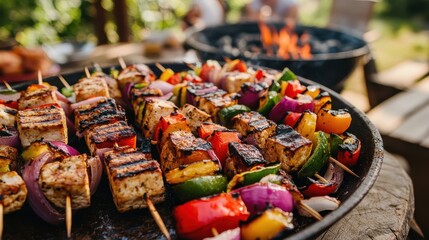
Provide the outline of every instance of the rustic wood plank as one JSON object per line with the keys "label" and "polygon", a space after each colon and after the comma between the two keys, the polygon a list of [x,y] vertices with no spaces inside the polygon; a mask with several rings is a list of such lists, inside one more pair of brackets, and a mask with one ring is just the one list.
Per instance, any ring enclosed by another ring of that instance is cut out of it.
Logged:
{"label": "rustic wood plank", "polygon": [[425,139],[429,132],[429,104],[421,109],[417,109],[415,113],[410,115],[397,129],[390,133],[390,136],[404,140],[413,143],[418,144]]}
{"label": "rustic wood plank", "polygon": [[385,85],[392,86],[399,88],[404,89],[410,88],[418,80],[422,78],[429,73],[429,66],[427,62],[421,62],[411,60],[405,61],[400,63],[393,67],[385,71],[379,73],[378,76],[377,82]]}
{"label": "rustic wood plank", "polygon": [[373,187],[359,205],[342,219],[331,227],[317,239],[320,240],[333,239],[405,239],[408,233],[410,225],[409,224],[414,213],[414,196],[412,183],[410,178],[393,155],[386,152],[382,168],[379,176]]}
{"label": "rustic wood plank", "polygon": [[417,110],[426,104],[429,100],[429,94],[425,91],[418,89],[410,89],[409,91],[403,92],[396,95],[390,98],[377,106],[368,113],[368,118],[372,121],[382,134],[388,134],[393,131],[406,119],[408,115]]}

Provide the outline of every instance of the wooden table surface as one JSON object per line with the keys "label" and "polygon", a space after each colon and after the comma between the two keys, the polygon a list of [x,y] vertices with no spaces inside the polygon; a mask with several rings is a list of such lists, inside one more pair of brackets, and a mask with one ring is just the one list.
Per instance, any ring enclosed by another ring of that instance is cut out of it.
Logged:
{"label": "wooden table surface", "polygon": [[[317,239],[406,239],[410,228],[410,222],[414,214],[414,200],[413,185],[411,179],[394,156],[386,152],[384,162],[379,176],[374,186],[360,204],[341,220],[334,225]],[[140,43],[123,44],[98,46],[88,59],[72,64],[63,67],[62,73],[66,73],[71,71],[82,70],[82,66],[89,66],[94,62],[98,62],[101,66],[118,65],[118,57],[123,57],[127,64],[136,63],[161,62],[179,62],[183,61],[194,62],[198,60],[194,53],[186,53],[181,49],[170,50],[161,52],[159,56],[149,57],[144,55],[144,45]]]}

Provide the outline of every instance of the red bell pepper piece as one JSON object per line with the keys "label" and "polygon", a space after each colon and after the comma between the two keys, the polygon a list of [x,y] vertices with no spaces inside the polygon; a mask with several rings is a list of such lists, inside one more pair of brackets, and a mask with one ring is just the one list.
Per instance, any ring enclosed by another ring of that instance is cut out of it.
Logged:
{"label": "red bell pepper piece", "polygon": [[295,98],[298,94],[303,93],[306,89],[306,87],[302,85],[301,84],[298,80],[294,80],[292,81],[288,81],[288,83],[285,91],[285,95],[291,98]]}
{"label": "red bell pepper piece", "polygon": [[349,133],[345,133],[345,138],[343,139],[343,143],[339,145],[338,149],[337,160],[339,161],[348,167],[353,167],[357,162],[360,154],[361,148],[361,141],[354,135]]}
{"label": "red bell pepper piece", "polygon": [[218,232],[222,232],[226,230],[235,228],[239,226],[239,222],[247,220],[249,213],[247,210],[246,206],[239,196],[240,195],[224,193],[213,197],[194,200],[188,202],[175,208],[173,213],[176,221],[176,229],[179,236],[188,239],[201,239],[213,236],[212,229],[216,229]]}
{"label": "red bell pepper piece", "polygon": [[259,81],[264,77],[264,71],[260,69],[258,70],[257,70],[255,74],[255,78]]}
{"label": "red bell pepper piece", "polygon": [[162,147],[168,136],[171,132],[182,130],[180,131],[186,131],[190,132],[191,131],[187,123],[186,117],[183,114],[179,113],[172,113],[172,114],[168,116],[162,117],[155,128],[154,134],[153,136],[153,140],[157,141],[159,146]]}
{"label": "red bell pepper piece", "polygon": [[233,71],[245,72],[247,71],[247,67],[245,63],[243,61],[239,60],[234,66],[232,70]]}
{"label": "red bell pepper piece", "polygon": [[180,74],[181,73],[176,73],[168,79],[167,82],[173,85],[175,85],[182,82],[182,78]]}
{"label": "red bell pepper piece", "polygon": [[236,142],[240,143],[241,141],[239,137],[238,136],[238,132],[226,131],[215,131],[212,136],[210,140],[211,144],[212,144],[213,150],[218,158],[223,168],[225,165],[225,161],[227,157],[228,153],[228,146],[230,142]]}
{"label": "red bell pepper piece", "polygon": [[201,70],[199,75],[202,80],[206,82],[209,81],[210,72],[215,68],[215,66],[211,66],[206,63],[202,65]]}
{"label": "red bell pepper piece", "polygon": [[136,136],[130,136],[132,137],[123,138],[116,142],[107,141],[102,143],[96,144],[96,146],[98,149],[105,148],[113,148],[116,143],[119,146],[128,146],[132,148],[136,148],[136,144],[137,138]]}
{"label": "red bell pepper piece", "polygon": [[0,104],[1,104],[10,108],[17,109],[18,111],[18,102],[16,101],[5,101],[1,99],[0,100]]}
{"label": "red bell pepper piece", "polygon": [[198,131],[199,137],[205,140],[207,140],[208,137],[212,135],[214,131],[221,130],[226,130],[226,128],[218,124],[212,123],[203,123],[202,125],[198,127]]}
{"label": "red bell pepper piece", "polygon": [[329,182],[327,183],[322,183],[318,181],[316,181],[310,178],[308,178],[311,183],[306,187],[302,189],[300,189],[302,194],[307,198],[311,197],[320,196],[330,195],[336,192],[342,183],[343,179],[344,171],[338,166],[332,163],[328,163],[328,168],[324,176],[324,178]]}
{"label": "red bell pepper piece", "polygon": [[285,118],[284,120],[285,124],[292,127],[293,128],[296,124],[297,122],[300,118],[302,114],[303,113],[292,112],[288,112],[288,113]]}
{"label": "red bell pepper piece", "polygon": [[195,83],[201,83],[203,82],[201,78],[194,73],[185,72],[183,77],[183,81]]}

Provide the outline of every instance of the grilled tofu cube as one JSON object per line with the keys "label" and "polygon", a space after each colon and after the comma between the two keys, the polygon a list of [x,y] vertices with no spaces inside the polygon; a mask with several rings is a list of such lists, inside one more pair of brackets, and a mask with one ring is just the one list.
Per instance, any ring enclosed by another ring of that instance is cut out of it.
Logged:
{"label": "grilled tofu cube", "polygon": [[106,82],[105,79],[98,77],[92,77],[88,78],[84,78],[80,79],[77,83],[73,85],[75,96],[76,94],[76,102],[78,102],[95,97],[105,97],[110,98],[109,90]]}
{"label": "grilled tofu cube", "polygon": [[226,74],[225,79],[225,87],[224,89],[230,93],[233,93],[238,92],[241,90],[241,86],[245,83],[251,83],[255,82],[253,77],[250,73],[246,72],[240,72],[236,71],[234,72],[230,72]]}
{"label": "grilled tofu cube", "polygon": [[20,97],[18,100],[18,109],[22,110],[30,107],[34,107],[41,106],[47,104],[51,104],[56,103],[58,102],[56,94],[57,88],[53,86],[48,87],[43,85],[38,85],[34,84],[29,86],[26,90],[22,92]]}
{"label": "grilled tofu cube", "polygon": [[146,99],[143,104],[140,105],[137,116],[137,123],[141,128],[143,132],[143,136],[147,138],[152,137],[156,126],[158,123],[161,117],[167,116],[175,112],[177,108],[172,102],[164,100],[156,99]]}
{"label": "grilled tofu cube", "polygon": [[306,138],[302,136],[292,128],[288,126],[284,125],[279,125],[276,130],[276,135],[271,137],[267,139],[266,147],[264,153],[265,159],[269,162],[278,162],[280,161],[282,169],[289,173],[299,170],[303,165],[306,161],[310,155],[312,150],[312,142]]}
{"label": "grilled tofu cube", "polygon": [[27,189],[25,184],[22,178],[14,171],[8,172],[0,173],[0,202],[3,206],[5,214],[13,212],[19,210],[23,205],[26,199],[27,193]]}
{"label": "grilled tofu cube", "polygon": [[176,112],[174,112],[168,116],[162,117],[161,118],[156,127],[154,133],[153,139],[158,142],[158,146],[162,147],[166,141],[168,136],[171,132],[180,131],[186,131],[190,132],[191,131],[188,125],[187,120],[182,113]]}
{"label": "grilled tofu cube", "polygon": [[128,66],[120,72],[120,73],[117,79],[120,87],[122,90],[126,85],[128,83],[144,83],[144,82],[148,83],[154,80],[155,79],[155,75],[152,71],[147,65],[143,64],[134,64]]}
{"label": "grilled tofu cube", "polygon": [[230,142],[228,146],[228,157],[225,164],[225,172],[227,176],[231,178],[235,175],[243,172],[248,171],[255,167],[259,166],[263,166],[267,163],[260,152],[255,146],[236,142]]}
{"label": "grilled tofu cube", "polygon": [[11,170],[15,168],[11,167],[11,164],[15,164],[17,158],[18,152],[16,148],[5,145],[0,145],[0,172],[6,172]]}
{"label": "grilled tofu cube", "polygon": [[163,96],[163,94],[161,90],[156,88],[152,88],[147,87],[139,89],[137,88],[132,88],[130,94],[130,101],[133,108],[135,114],[137,114],[138,109],[140,105],[144,102],[146,98],[151,97],[156,97]]}
{"label": "grilled tofu cube", "polygon": [[78,209],[85,208],[90,206],[90,192],[89,179],[87,169],[87,157],[86,153],[81,155],[71,156],[60,161],[55,161],[44,165],[41,169],[39,177],[39,185],[45,197],[57,207],[61,208],[65,208],[66,204],[66,197],[70,195],[71,201],[71,205],[73,209]]}
{"label": "grilled tofu cube", "polygon": [[201,110],[211,115],[212,118],[214,122],[218,122],[218,112],[223,108],[238,104],[238,100],[239,94],[234,93],[230,94],[225,94],[225,91],[221,90],[217,90],[216,92],[211,93],[195,97],[195,102],[196,102],[195,106]]}
{"label": "grilled tofu cube", "polygon": [[200,110],[194,106],[189,104],[185,104],[181,109],[181,111],[187,119],[188,124],[191,130],[194,135],[197,135],[198,131],[198,127],[201,126],[202,123],[207,122],[212,122],[211,116],[205,112],[201,110]]}
{"label": "grilled tofu cube", "polygon": [[220,163],[216,160],[204,160],[185,165],[181,165],[181,166],[165,173],[166,181],[170,184],[178,184],[197,177],[207,176],[211,176],[217,174],[221,170]]}
{"label": "grilled tofu cube", "polygon": [[181,131],[171,132],[167,138],[166,142],[162,148],[160,155],[160,159],[161,167],[164,172],[170,170],[177,168],[182,165],[190,164],[191,163],[209,159],[212,159],[207,151],[212,150],[211,144],[200,138],[195,138],[191,132]]}
{"label": "grilled tofu cube", "polygon": [[94,127],[91,131],[88,131],[85,137],[86,143],[92,155],[95,155],[97,149],[108,148],[112,148],[116,144],[119,146],[125,146],[136,147],[136,134],[133,128],[123,121],[113,123]]}
{"label": "grilled tofu cube", "polygon": [[2,104],[0,104],[0,125],[9,126],[14,126],[16,118],[17,110],[6,106]]}
{"label": "grilled tofu cube", "polygon": [[252,142],[256,142],[257,147],[261,149],[265,149],[266,139],[267,139],[274,134],[276,128],[276,124],[270,120],[268,120],[263,116],[257,112],[245,112],[240,114],[239,114],[232,118],[233,126],[237,131],[248,139],[252,139]]}
{"label": "grilled tofu cube", "polygon": [[67,130],[66,117],[63,109],[57,104],[52,104],[50,105],[45,105],[38,107],[18,111],[16,118],[17,118],[17,126],[22,146],[25,147],[29,146],[31,143],[39,140],[50,141],[60,141],[68,144],[68,134]]}
{"label": "grilled tofu cube", "polygon": [[164,201],[165,195],[165,189],[161,170],[157,161],[147,159],[145,154],[132,148],[122,150],[117,149],[104,154],[105,158],[106,174],[107,172],[110,187],[116,207],[119,212],[123,212],[136,209],[148,207],[144,199],[146,197],[150,198],[153,203],[156,203]]}
{"label": "grilled tofu cube", "polygon": [[91,130],[93,127],[106,124],[113,123],[119,121],[126,121],[126,117],[125,113],[121,107],[117,106],[114,99],[109,98],[101,100],[92,104],[84,105],[78,107],[74,110],[75,116],[75,125],[79,132],[83,133],[88,130]]}
{"label": "grilled tofu cube", "polygon": [[103,78],[105,81],[108,87],[110,97],[118,100],[122,98],[122,94],[120,89],[119,88],[117,80],[114,79],[107,74],[103,73],[100,67],[99,71],[95,72],[90,76],[95,77]]}

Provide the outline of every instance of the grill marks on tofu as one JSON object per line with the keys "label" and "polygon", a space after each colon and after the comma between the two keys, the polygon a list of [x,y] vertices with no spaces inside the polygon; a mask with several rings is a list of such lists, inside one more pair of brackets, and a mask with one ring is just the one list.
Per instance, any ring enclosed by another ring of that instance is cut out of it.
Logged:
{"label": "grill marks on tofu", "polygon": [[81,155],[71,156],[60,161],[55,161],[44,165],[41,169],[39,177],[39,185],[45,197],[57,207],[65,208],[66,202],[66,197],[70,195],[72,208],[77,209],[85,208],[90,206],[90,194],[89,179],[87,169],[87,157],[86,153]]}
{"label": "grill marks on tofu", "polygon": [[109,148],[113,147],[116,142],[120,146],[127,145],[127,140],[134,139],[136,138],[136,134],[133,128],[127,125],[126,121],[121,121],[113,123],[94,127],[90,132],[89,130],[85,138],[86,142],[90,152],[94,155],[97,149],[105,148]]}
{"label": "grill marks on tofu", "polygon": [[288,126],[282,125],[278,125],[275,136],[271,137],[267,140],[266,147],[264,153],[265,159],[269,162],[278,162],[280,161],[282,169],[289,173],[299,170],[303,165],[306,161],[310,155],[312,150],[312,142],[306,138],[302,136],[292,128]]}
{"label": "grill marks on tofu", "polygon": [[89,78],[84,78],[80,79],[77,83],[73,85],[75,96],[76,94],[76,102],[78,102],[95,97],[97,97],[97,96],[110,98],[108,87],[106,82],[103,78],[99,77],[91,77]]}
{"label": "grill marks on tofu", "polygon": [[13,212],[19,210],[23,205],[26,199],[27,193],[27,189],[23,180],[14,170],[10,172],[0,173],[0,202],[3,206],[5,214]]}
{"label": "grill marks on tofu", "polygon": [[31,86],[26,89],[26,90],[22,92],[20,97],[18,100],[18,107],[20,110],[25,109],[31,107],[35,107],[47,104],[49,104],[58,103],[56,94],[57,88],[53,86],[48,87],[39,85],[31,85]]}
{"label": "grill marks on tofu", "polygon": [[244,136],[249,138],[253,138],[256,143],[257,147],[261,149],[265,149],[266,139],[267,139],[274,134],[276,128],[276,124],[272,121],[267,119],[263,116],[257,112],[247,112],[239,114],[232,118],[233,126],[238,132]]}
{"label": "grill marks on tofu", "polygon": [[139,89],[133,87],[130,93],[130,100],[135,114],[137,114],[138,109],[141,104],[144,103],[145,99],[149,97],[156,97],[163,96],[163,94],[161,90],[156,88],[150,88],[148,87]]}
{"label": "grill marks on tofu", "polygon": [[163,171],[171,170],[179,167],[179,166],[188,164],[204,160],[211,159],[208,151],[213,149],[212,148],[211,144],[200,138],[195,138],[191,132],[179,131],[170,133],[166,142],[162,148],[160,156],[161,167]]}
{"label": "grill marks on tofu", "polygon": [[78,130],[82,133],[93,128],[93,127],[105,124],[112,123],[119,121],[126,121],[126,117],[125,112],[121,108],[116,105],[115,100],[110,98],[111,99],[104,99],[96,103],[82,106],[75,109],[75,123]]}
{"label": "grill marks on tofu", "polygon": [[181,109],[180,111],[183,113],[187,120],[189,126],[193,134],[197,134],[198,127],[205,122],[212,122],[211,116],[205,112],[201,110],[200,110],[194,106],[189,104],[185,104]]}
{"label": "grill marks on tofu", "polygon": [[156,203],[164,201],[165,195],[165,190],[161,171],[158,161],[147,159],[145,154],[133,148],[123,148],[111,151],[104,154],[105,158],[106,171],[108,176],[109,183],[113,197],[114,202],[119,212],[123,212],[136,209],[148,207],[143,197],[149,197],[153,203]]}
{"label": "grill marks on tofu", "polygon": [[234,142],[230,142],[228,146],[228,158],[226,159],[225,168],[226,173],[229,177],[233,177],[235,175],[243,172],[248,171],[257,166],[263,166],[266,164],[266,160],[265,160],[260,152],[255,146],[251,145]]}
{"label": "grill marks on tofu", "polygon": [[137,114],[137,121],[141,120],[140,121],[140,126],[143,132],[143,136],[147,138],[152,137],[156,126],[161,118],[162,117],[168,116],[176,111],[177,107],[171,102],[166,100],[154,99],[146,99],[143,106],[139,106],[143,110]]}
{"label": "grill marks on tofu", "polygon": [[230,106],[235,105],[239,102],[238,101],[239,94],[234,93],[230,94],[226,94],[226,92],[222,90],[217,90],[217,91],[203,95],[195,97],[195,106],[201,110],[211,115],[212,118],[214,122],[218,122],[218,112],[222,109]]}
{"label": "grill marks on tofu", "polygon": [[15,117],[17,113],[17,110],[6,106],[2,104],[0,104],[0,125],[9,126],[14,126],[15,124]]}
{"label": "grill marks on tofu", "polygon": [[17,120],[17,126],[22,146],[25,147],[29,146],[31,143],[39,140],[50,141],[59,141],[63,142],[67,144],[68,140],[68,135],[67,131],[66,118],[64,111],[58,104],[52,104],[50,105],[45,105],[38,107],[22,110],[18,111],[16,118]]}

